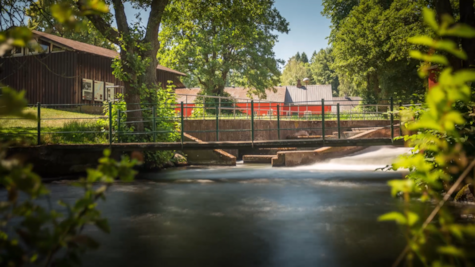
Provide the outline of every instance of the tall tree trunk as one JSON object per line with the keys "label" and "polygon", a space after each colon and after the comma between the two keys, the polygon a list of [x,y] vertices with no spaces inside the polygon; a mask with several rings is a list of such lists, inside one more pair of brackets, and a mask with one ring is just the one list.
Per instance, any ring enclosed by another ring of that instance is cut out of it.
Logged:
{"label": "tall tree trunk", "polygon": [[[437,16],[440,23],[442,20],[443,15],[449,15],[454,18],[453,10],[451,5],[450,0],[437,0],[436,3],[436,8]],[[462,66],[462,61],[458,58],[455,56],[451,54],[448,55],[448,60],[450,64],[454,70],[460,69]],[[458,39],[453,37],[449,37],[445,39],[451,40],[457,44],[458,44]]]}
{"label": "tall tree trunk", "polygon": [[[460,22],[464,23],[472,27],[475,27],[475,19],[474,0],[460,0],[459,6],[460,14]],[[464,68],[471,67],[475,67],[475,38],[469,39],[462,38],[461,42],[462,48],[467,54],[468,59],[462,63]]]}
{"label": "tall tree trunk", "polygon": [[[160,24],[165,8],[168,4],[170,0],[152,0],[150,4],[150,12],[145,34],[142,40],[136,40],[135,34],[134,30],[129,28],[124,6],[122,0],[112,0],[117,26],[117,31],[106,21],[100,15],[88,15],[87,17],[98,30],[111,42],[121,47],[120,55],[122,63],[123,71],[128,74],[131,79],[124,82],[125,91],[124,93],[128,111],[127,121],[135,126],[135,130],[140,132],[144,131],[142,111],[134,111],[141,109],[141,100],[150,103],[157,99],[152,95],[145,95],[142,100],[140,89],[132,86],[134,84],[141,86],[145,85],[149,89],[157,89],[157,84],[156,69],[158,62],[156,57],[160,45],[158,39],[158,35]],[[131,68],[132,62],[127,62],[127,55],[133,54],[137,52],[135,48],[137,42],[149,48],[145,51],[140,52],[144,60],[148,58],[152,61],[146,68],[144,73],[138,73],[138,70]],[[82,1],[77,1],[78,8],[81,8]],[[122,50],[122,45],[126,48]]]}

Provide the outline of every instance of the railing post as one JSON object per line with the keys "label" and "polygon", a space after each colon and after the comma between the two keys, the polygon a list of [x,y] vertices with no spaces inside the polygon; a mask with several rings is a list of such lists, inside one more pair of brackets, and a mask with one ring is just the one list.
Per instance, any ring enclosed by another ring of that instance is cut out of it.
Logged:
{"label": "railing post", "polygon": [[120,139],[121,123],[120,125],[121,119],[121,112],[120,107],[118,107],[118,111],[117,126],[118,124],[117,135],[118,140],[119,144],[121,142]]}
{"label": "railing post", "polygon": [[181,102],[181,108],[180,106],[181,112],[181,119],[180,117],[181,121],[181,144],[183,148],[184,134],[184,113],[183,115],[184,110],[183,106],[183,102]]}
{"label": "railing post", "polygon": [[153,140],[154,144],[156,141],[156,120],[155,122],[156,114],[156,108],[154,104],[152,107],[152,124]]}
{"label": "railing post", "polygon": [[337,119],[338,135],[338,139],[341,139],[341,132],[340,117],[340,105],[341,104],[337,103]]}
{"label": "railing post", "polygon": [[402,130],[402,120],[400,115],[400,111],[402,106],[402,101],[399,101],[398,112],[399,110],[398,116],[399,114],[399,136],[402,136],[403,135]]}
{"label": "railing post", "polygon": [[112,126],[113,128],[112,123],[112,102],[109,101],[108,106],[109,104],[109,143],[111,146],[112,142]]}
{"label": "railing post", "polygon": [[219,141],[219,108],[220,107],[216,106],[216,141]]}
{"label": "railing post", "polygon": [[39,101],[37,104],[37,145],[40,145],[41,143],[41,104]]}
{"label": "railing post", "polygon": [[324,99],[320,100],[322,101],[322,139],[324,143],[325,141],[325,112],[324,107],[325,109]]}
{"label": "railing post", "polygon": [[278,140],[280,140],[280,105],[277,105],[277,120],[278,136]]}
{"label": "railing post", "polygon": [[394,123],[393,106],[393,97],[391,97],[390,100],[390,126],[391,136],[391,140],[395,139],[394,138]]}
{"label": "railing post", "polygon": [[251,140],[253,143],[254,139],[254,103],[252,99],[251,101]]}

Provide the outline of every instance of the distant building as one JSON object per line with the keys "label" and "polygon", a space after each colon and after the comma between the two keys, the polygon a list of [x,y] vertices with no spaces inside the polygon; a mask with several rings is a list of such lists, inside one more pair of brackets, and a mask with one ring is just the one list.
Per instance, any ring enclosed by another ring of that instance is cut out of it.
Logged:
{"label": "distant building", "polygon": [[[257,115],[277,115],[277,107],[279,104],[280,115],[297,115],[302,116],[306,114],[322,114],[322,98],[324,101],[324,109],[326,113],[332,112],[333,108],[336,104],[335,99],[339,102],[353,103],[354,107],[360,103],[361,98],[354,98],[355,101],[350,101],[331,96],[332,92],[331,85],[309,85],[300,87],[294,86],[284,86],[274,87],[275,91],[271,89],[266,90],[266,99],[259,99],[255,96],[251,98],[247,96],[248,89],[240,87],[226,87],[224,91],[229,94],[236,104],[236,108],[242,112],[249,114],[251,113],[251,100],[254,100],[254,113]],[[184,116],[190,117],[195,106],[195,102],[201,89],[199,88],[183,88],[181,89],[176,89],[177,101],[179,103],[183,102],[184,108]],[[226,101],[226,97],[222,97],[220,101]]]}
{"label": "distant building", "polygon": [[[26,48],[14,48],[9,55],[0,58],[1,71],[0,76],[0,82],[19,90],[25,90],[29,104],[35,104],[39,102],[43,104],[85,104],[100,103],[113,98],[116,93],[120,93],[123,83],[114,77],[111,65],[114,58],[118,57],[118,52],[100,47],[37,31],[33,31],[34,38],[32,42],[37,44],[44,50],[41,52],[33,51]],[[157,70],[157,81],[165,86],[170,79],[178,89],[185,87],[179,79],[186,74],[158,65]]]}

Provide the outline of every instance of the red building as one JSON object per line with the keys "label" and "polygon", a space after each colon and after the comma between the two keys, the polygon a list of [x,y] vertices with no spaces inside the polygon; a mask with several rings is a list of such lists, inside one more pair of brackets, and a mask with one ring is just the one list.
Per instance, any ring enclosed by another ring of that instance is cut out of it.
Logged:
{"label": "red building", "polygon": [[[277,106],[279,106],[281,116],[302,116],[322,113],[322,99],[324,99],[324,111],[329,114],[332,110],[332,94],[331,85],[311,85],[302,87],[292,86],[275,87],[274,90],[270,89],[266,90],[266,99],[251,98],[247,95],[248,91],[246,88],[238,87],[229,87],[225,88],[225,92],[229,93],[231,98],[221,97],[203,96],[215,99],[216,106],[205,108],[208,110],[217,106],[222,110],[231,110],[235,113],[247,114],[251,115],[251,101],[253,101],[253,106],[254,114],[260,116],[273,115],[277,115]],[[202,105],[197,108],[195,102],[201,88],[185,88],[175,90],[178,103],[183,103],[184,109],[183,113],[185,117],[190,117],[196,108],[203,109]],[[176,108],[179,113],[181,108]]]}

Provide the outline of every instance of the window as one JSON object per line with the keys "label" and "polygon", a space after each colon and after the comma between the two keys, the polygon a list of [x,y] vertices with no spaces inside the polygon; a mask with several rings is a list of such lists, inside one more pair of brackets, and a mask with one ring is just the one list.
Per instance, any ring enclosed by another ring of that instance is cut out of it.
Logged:
{"label": "window", "polygon": [[52,47],[51,51],[54,52],[59,52],[64,51],[64,49],[58,46],[54,45],[52,45]]}
{"label": "window", "polygon": [[15,47],[10,50],[12,55],[15,56],[22,56],[23,54],[24,48],[22,47]]}
{"label": "window", "polygon": [[51,44],[48,42],[41,40],[31,39],[28,45],[27,54],[32,54],[49,53]]}

